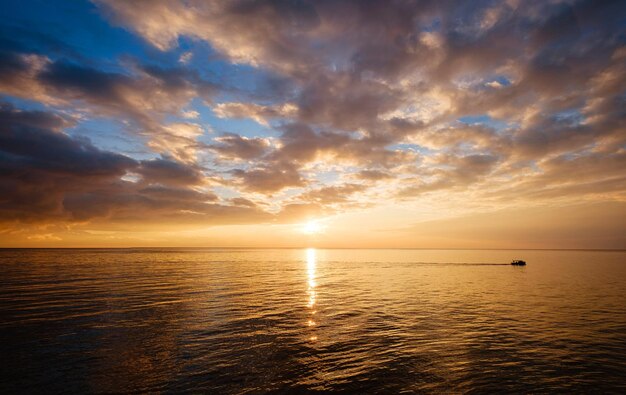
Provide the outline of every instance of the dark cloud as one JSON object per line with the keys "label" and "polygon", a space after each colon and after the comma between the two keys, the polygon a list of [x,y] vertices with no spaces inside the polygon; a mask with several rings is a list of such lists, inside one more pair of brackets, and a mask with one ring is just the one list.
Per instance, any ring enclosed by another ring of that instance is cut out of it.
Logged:
{"label": "dark cloud", "polygon": [[263,155],[269,149],[269,142],[267,139],[259,138],[248,138],[232,133],[227,133],[215,139],[218,143],[210,147],[221,156],[226,158],[237,159],[254,159]]}
{"label": "dark cloud", "polygon": [[158,159],[146,160],[140,162],[140,166],[136,169],[136,173],[140,174],[145,182],[166,185],[196,185],[200,184],[205,180],[202,171],[198,167],[179,162],[170,158],[163,157]]}
{"label": "dark cloud", "polygon": [[119,87],[132,84],[132,79],[127,76],[115,73],[108,73],[70,63],[62,62],[54,62],[44,69],[38,76],[40,82],[51,87],[59,93],[65,94],[70,97],[84,97],[97,102],[108,103],[119,102],[119,105],[124,106],[124,102]]}
{"label": "dark cloud", "polygon": [[67,192],[79,190],[96,185],[103,185],[120,178],[127,171],[137,166],[137,162],[125,156],[96,149],[89,141],[71,138],[63,133],[60,128],[67,123],[60,117],[50,113],[34,111],[20,111],[5,103],[0,109],[0,166],[2,177],[0,183],[1,194],[0,217],[4,220],[44,220],[50,217],[64,217],[67,213],[63,211],[62,202]]}
{"label": "dark cloud", "polygon": [[[65,119],[53,113],[37,111],[22,111],[4,103],[0,109],[0,222],[29,222],[44,223],[58,221],[65,222],[95,220],[105,218],[109,221],[131,221],[143,223],[176,221],[191,222],[203,222],[210,224],[271,220],[271,216],[249,205],[239,203],[235,206],[220,204],[215,193],[191,188],[203,183],[204,178],[200,168],[165,157],[149,160],[137,161],[126,156],[98,149],[87,140],[73,138],[64,133],[63,128],[70,125]],[[128,181],[123,178],[134,174],[142,176],[136,182]]]}

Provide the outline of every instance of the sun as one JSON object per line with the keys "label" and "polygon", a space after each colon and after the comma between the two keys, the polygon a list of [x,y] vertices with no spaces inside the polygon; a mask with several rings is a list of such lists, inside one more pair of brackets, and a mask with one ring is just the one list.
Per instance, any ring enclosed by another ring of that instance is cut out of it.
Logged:
{"label": "sun", "polygon": [[321,223],[319,221],[315,220],[311,220],[302,225],[301,229],[303,233],[311,235],[314,234],[318,234],[322,232],[323,231],[323,227]]}

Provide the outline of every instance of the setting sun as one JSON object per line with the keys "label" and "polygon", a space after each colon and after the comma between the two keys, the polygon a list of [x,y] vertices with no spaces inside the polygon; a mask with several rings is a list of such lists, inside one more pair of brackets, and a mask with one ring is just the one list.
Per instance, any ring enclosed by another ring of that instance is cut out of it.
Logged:
{"label": "setting sun", "polygon": [[316,220],[311,220],[302,225],[301,229],[303,233],[311,235],[312,234],[317,234],[321,233],[324,229],[323,225],[318,221]]}

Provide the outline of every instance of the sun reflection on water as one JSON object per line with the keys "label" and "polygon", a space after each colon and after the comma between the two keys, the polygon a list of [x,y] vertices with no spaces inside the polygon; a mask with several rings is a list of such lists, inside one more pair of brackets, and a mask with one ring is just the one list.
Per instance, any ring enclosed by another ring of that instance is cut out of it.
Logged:
{"label": "sun reflection on water", "polygon": [[[315,307],[317,294],[315,289],[317,285],[315,280],[316,274],[316,250],[313,248],[308,248],[306,251],[307,273],[307,278],[308,286],[307,290],[308,300],[307,306],[309,310],[309,318],[307,322],[307,326],[314,327],[316,323],[313,318],[316,313]],[[317,340],[317,336],[313,335],[309,338],[312,342],[313,341]]]}

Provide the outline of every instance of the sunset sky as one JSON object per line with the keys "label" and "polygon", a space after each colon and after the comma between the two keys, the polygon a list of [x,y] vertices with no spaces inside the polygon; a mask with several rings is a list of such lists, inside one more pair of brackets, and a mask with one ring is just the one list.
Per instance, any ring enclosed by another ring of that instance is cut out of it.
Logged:
{"label": "sunset sky", "polygon": [[626,248],[626,2],[537,0],[475,1],[190,1],[14,1],[1,2],[0,32],[0,247],[86,247],[169,246],[501,248]]}

